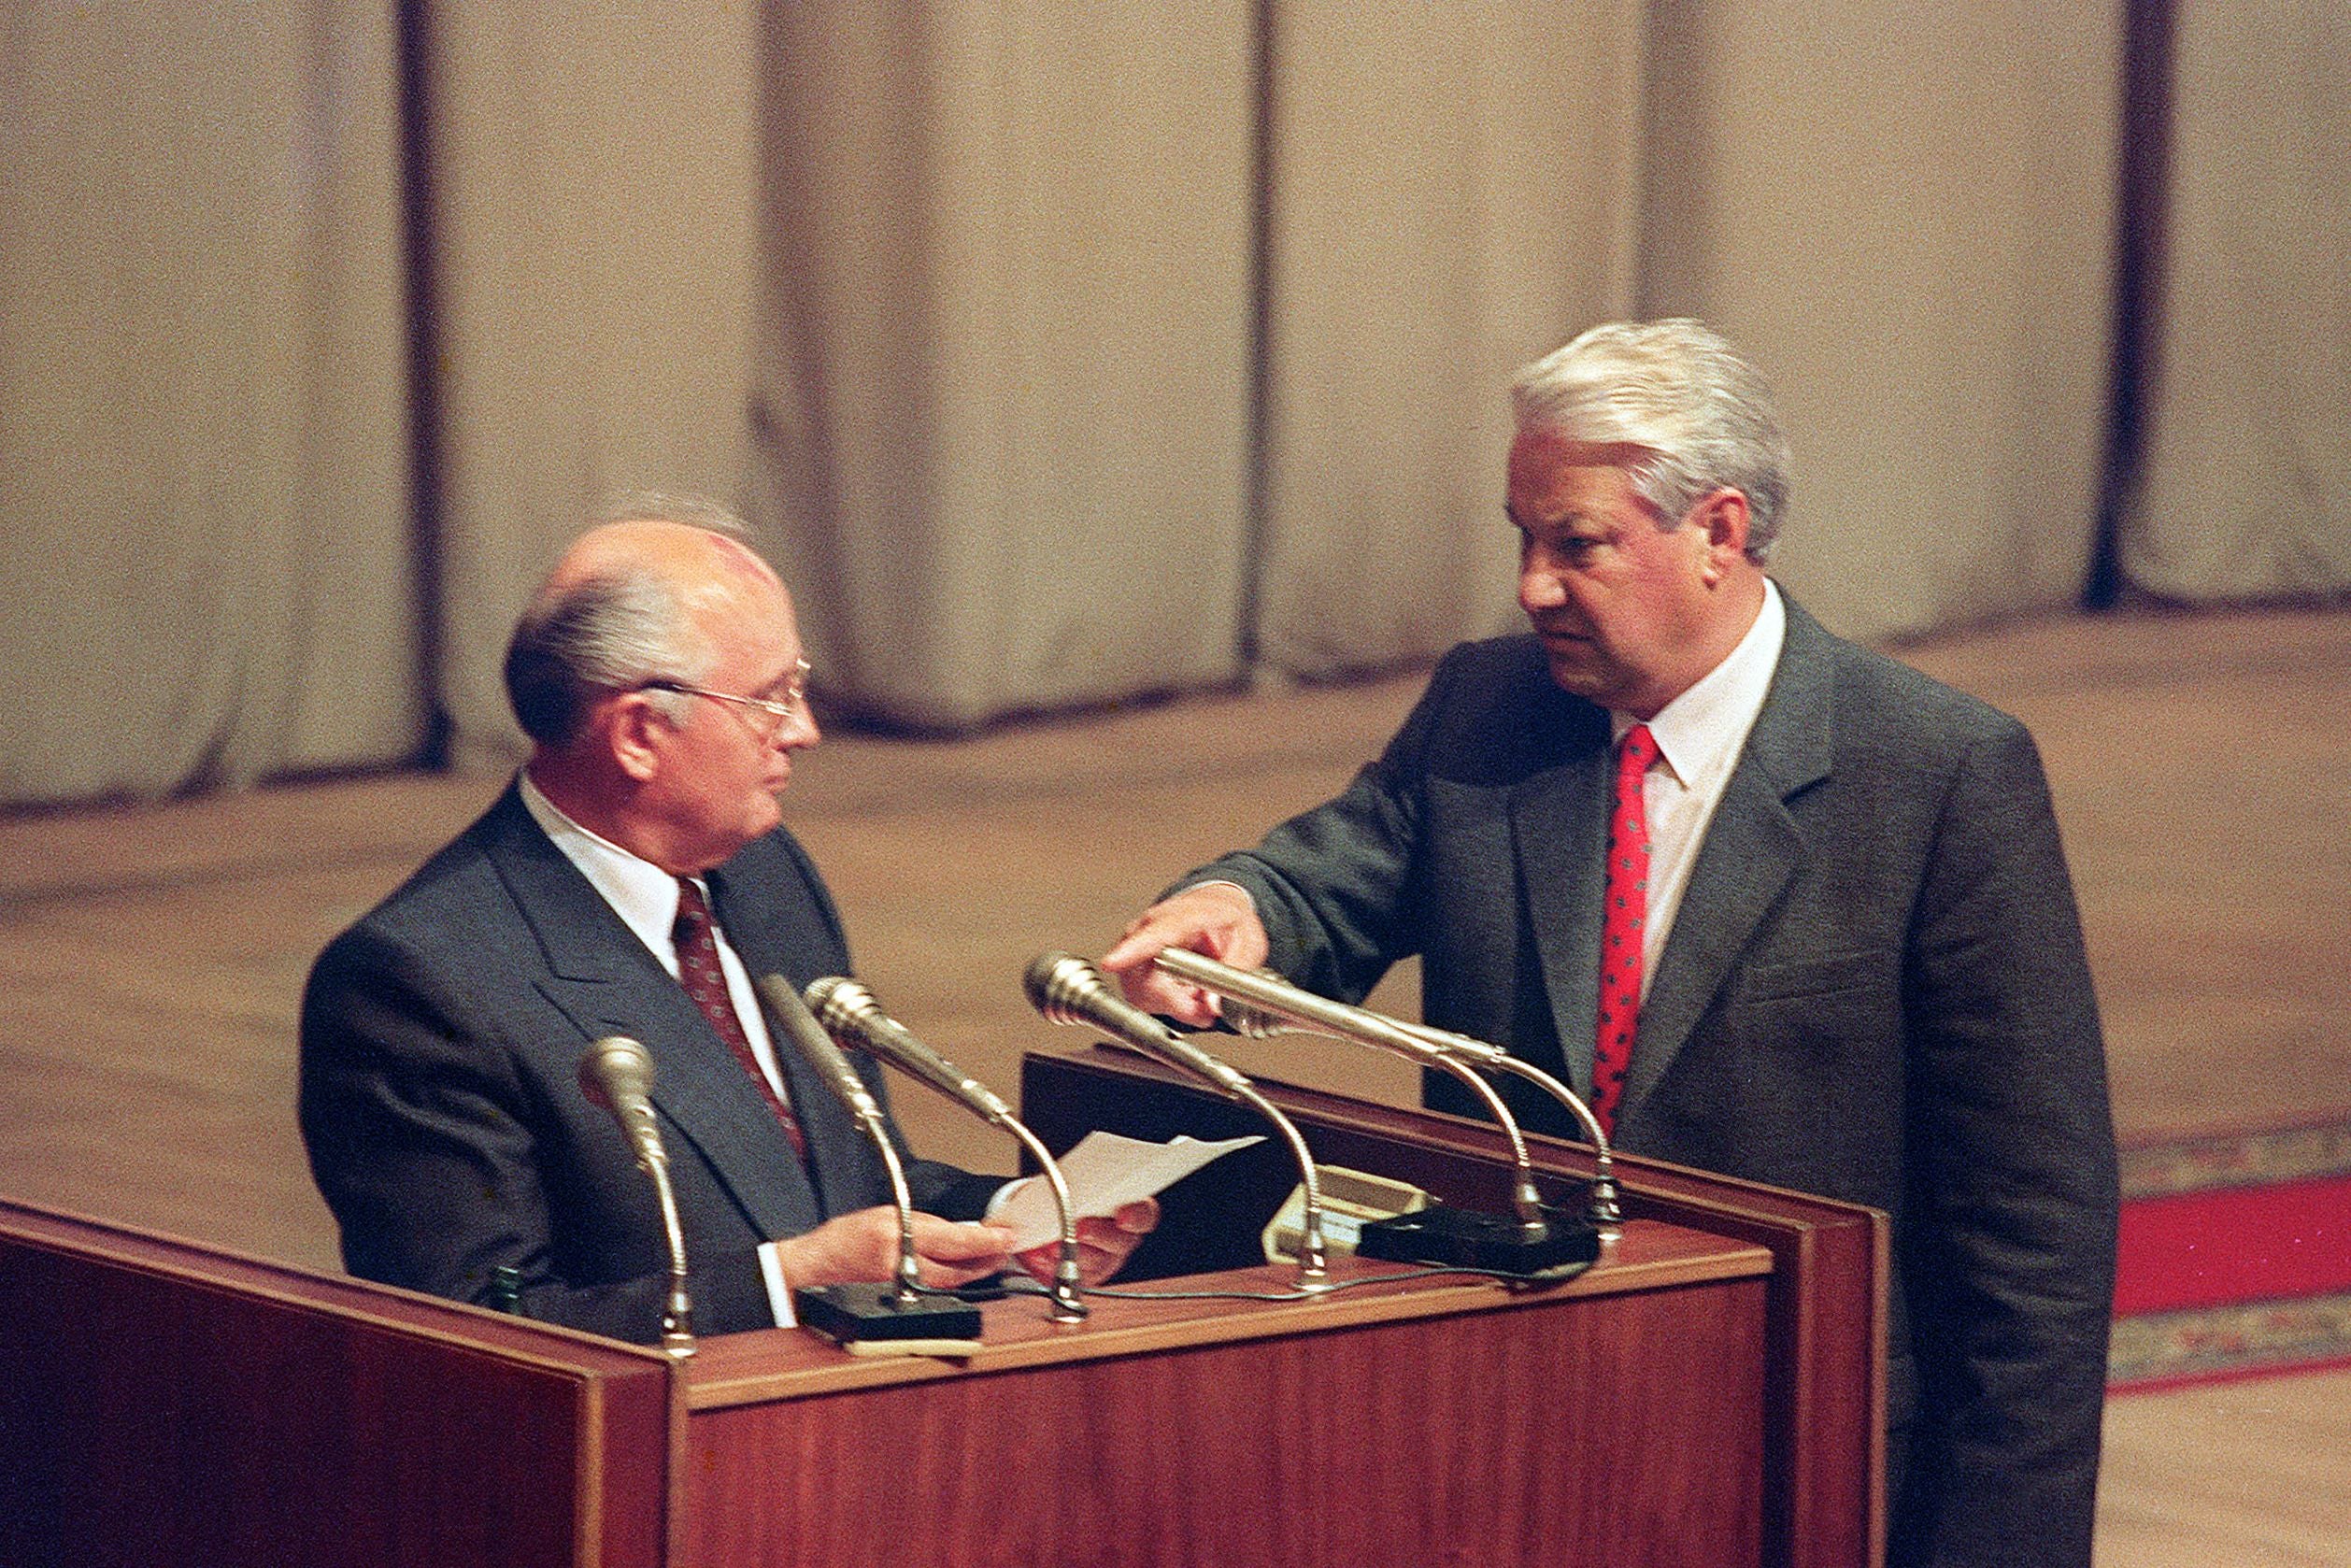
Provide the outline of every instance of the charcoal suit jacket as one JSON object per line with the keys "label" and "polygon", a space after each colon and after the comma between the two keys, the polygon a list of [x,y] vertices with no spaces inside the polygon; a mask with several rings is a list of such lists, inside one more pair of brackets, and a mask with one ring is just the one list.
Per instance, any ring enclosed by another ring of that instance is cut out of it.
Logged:
{"label": "charcoal suit jacket", "polygon": [[[1615,1133],[1623,1150],[1873,1205],[1891,1215],[1895,1270],[1888,1350],[1892,1562],[2087,1564],[2114,1265],[2115,1161],[2101,1033],[2070,881],[2036,748],[2014,719],[1830,634],[1791,601],[1785,644],[1767,698],[1703,842],[1643,1007]],[[1537,641],[1521,635],[1455,649],[1393,741],[1341,795],[1185,879],[1228,878],[1249,889],[1268,927],[1274,966],[1318,991],[1358,1000],[1396,959],[1420,954],[1427,1020],[1503,1045],[1589,1090],[1612,743],[1606,711],[1555,686]],[[1505,1088],[1529,1125],[1578,1136],[1555,1104]],[[1432,1104],[1476,1115],[1457,1085],[1432,1077]]]}
{"label": "charcoal suit jacket", "polygon": [[[805,1168],[753,1081],[676,981],[539,827],[511,785],[485,815],[323,951],[311,972],[302,1008],[300,1119],[317,1183],[339,1223],[346,1266],[356,1276],[463,1300],[484,1301],[497,1265],[520,1269],[526,1314],[639,1342],[658,1339],[668,1262],[655,1194],[612,1119],[584,1098],[576,1073],[585,1046],[616,1033],[642,1041],[656,1063],[652,1098],[666,1142],[687,1248],[699,1333],[725,1333],[774,1325],[754,1248],[805,1232],[833,1216],[890,1200],[884,1164],[848,1111],[778,1033],[777,1050],[810,1152]],[[796,987],[849,967],[839,919],[819,876],[797,842],[778,829],[707,876],[716,918],[752,975],[781,974]],[[953,1218],[976,1218],[1001,1179],[913,1160],[907,1169],[917,1205]],[[856,1058],[878,1097],[878,1068]]]}

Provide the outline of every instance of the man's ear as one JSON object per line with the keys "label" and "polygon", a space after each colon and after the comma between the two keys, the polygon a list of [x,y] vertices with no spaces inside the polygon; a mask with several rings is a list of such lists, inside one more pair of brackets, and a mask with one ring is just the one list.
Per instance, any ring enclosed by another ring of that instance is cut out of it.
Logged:
{"label": "man's ear", "polygon": [[1727,487],[1717,490],[1701,499],[1692,509],[1690,523],[1704,532],[1703,576],[1709,586],[1718,583],[1734,568],[1745,562],[1751,518],[1747,498],[1738,490]]}
{"label": "man's ear", "polygon": [[645,691],[629,691],[611,698],[600,720],[606,745],[621,774],[641,784],[650,779],[658,769],[660,759],[660,742],[671,722]]}

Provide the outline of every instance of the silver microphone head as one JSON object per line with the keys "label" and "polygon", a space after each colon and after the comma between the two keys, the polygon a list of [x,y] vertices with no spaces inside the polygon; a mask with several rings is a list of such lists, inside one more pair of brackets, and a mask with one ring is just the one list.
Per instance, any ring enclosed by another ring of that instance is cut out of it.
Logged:
{"label": "silver microphone head", "polygon": [[1254,1094],[1246,1076],[1212,1054],[1178,1035],[1166,1023],[1124,998],[1090,962],[1063,953],[1047,953],[1032,962],[1023,981],[1033,1005],[1051,1022],[1101,1028],[1135,1047],[1211,1079],[1232,1095]]}
{"label": "silver microphone head", "polygon": [[990,1120],[1005,1125],[1015,1119],[1011,1107],[983,1084],[921,1040],[888,1013],[862,983],[844,976],[826,976],[810,983],[803,996],[820,1025],[844,1045],[853,1044],[881,1061],[921,1080]]}
{"label": "silver microphone head", "polygon": [[1023,986],[1031,1005],[1050,1021],[1061,1024],[1083,1024],[1091,1021],[1083,1007],[1089,999],[1111,997],[1113,993],[1098,969],[1086,960],[1063,952],[1047,952],[1035,958],[1024,972]]}
{"label": "silver microphone head", "polygon": [[859,1119],[878,1121],[882,1112],[849,1060],[816,1018],[802,995],[779,974],[769,974],[754,978],[753,988],[765,1004],[771,1023],[817,1071],[826,1085]]}
{"label": "silver microphone head", "polygon": [[578,1067],[578,1079],[583,1092],[591,1103],[610,1113],[618,1104],[648,1098],[655,1076],[654,1062],[646,1048],[634,1039],[618,1034],[598,1039],[583,1051]]}
{"label": "silver microphone head", "polygon": [[803,992],[805,1002],[829,1032],[835,1033],[853,1032],[853,1024],[881,1017],[881,1007],[869,991],[855,979],[843,976],[829,976],[812,982]]}

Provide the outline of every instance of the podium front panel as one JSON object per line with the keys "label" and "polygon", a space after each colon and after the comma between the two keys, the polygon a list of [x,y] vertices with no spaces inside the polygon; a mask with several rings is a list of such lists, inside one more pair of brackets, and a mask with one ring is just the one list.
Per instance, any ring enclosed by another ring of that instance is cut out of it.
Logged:
{"label": "podium front panel", "polygon": [[13,1568],[95,1564],[199,1564],[211,1568],[439,1568],[520,1563],[647,1568],[668,1560],[672,1369],[661,1355],[594,1337],[92,1221],[0,1203],[0,1562]]}
{"label": "podium front panel", "polygon": [[[1711,1250],[1646,1225],[1634,1251],[1678,1250],[1693,1267],[1526,1294],[1462,1285],[1400,1295],[1386,1286],[1280,1307],[1100,1300],[1089,1324],[1065,1332],[1041,1326],[1042,1303],[1018,1298],[988,1306],[984,1351],[968,1364],[839,1365],[847,1358],[757,1334],[695,1370],[687,1452],[687,1560],[708,1568],[776,1564],[1118,1564],[1142,1568],[1262,1563],[1308,1568],[1421,1568],[1433,1563],[1594,1565],[1698,1562],[1727,1568],[1761,1561],[1766,1256],[1751,1247]],[[1271,1266],[1162,1285],[1280,1291],[1292,1276]]]}

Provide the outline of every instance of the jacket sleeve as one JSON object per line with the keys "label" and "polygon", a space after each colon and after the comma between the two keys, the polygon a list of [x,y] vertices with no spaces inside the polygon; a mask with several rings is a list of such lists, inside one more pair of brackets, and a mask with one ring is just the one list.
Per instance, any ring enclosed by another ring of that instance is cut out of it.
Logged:
{"label": "jacket sleeve", "polygon": [[2102,1036],[2075,905],[2040,760],[2026,731],[2011,720],[1969,748],[1948,788],[1926,870],[1905,959],[1903,1005],[1908,1032],[1906,1255],[1902,1279],[1921,1379],[1918,1424],[1895,1518],[1908,1537],[1891,1543],[1891,1562],[2088,1564],[2115,1263],[2117,1177]]}

